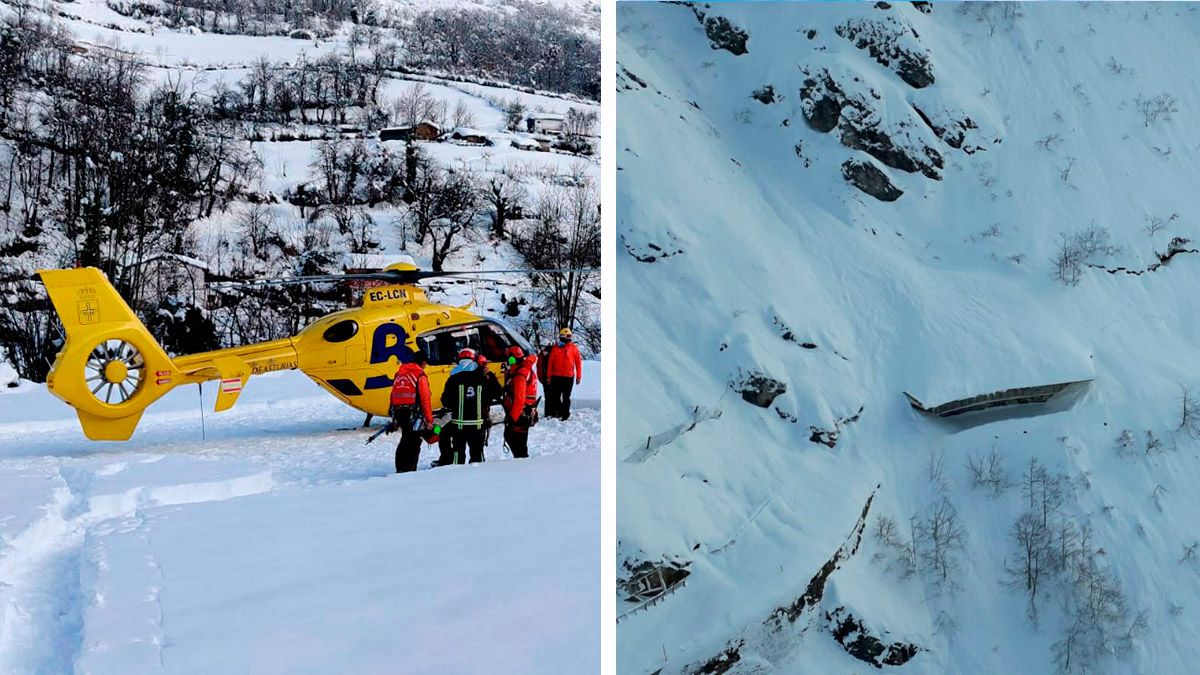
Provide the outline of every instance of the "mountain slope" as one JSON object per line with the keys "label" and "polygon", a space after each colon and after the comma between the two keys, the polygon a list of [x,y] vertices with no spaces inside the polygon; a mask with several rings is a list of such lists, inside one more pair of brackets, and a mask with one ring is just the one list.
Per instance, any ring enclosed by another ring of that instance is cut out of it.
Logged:
{"label": "mountain slope", "polygon": [[[1180,424],[1181,388],[1200,382],[1193,360],[1200,259],[1188,252],[1197,227],[1191,201],[1200,137],[1183,116],[1200,105],[1189,63],[1200,16],[1188,5],[917,6],[881,5],[619,5],[618,235],[620,239],[619,373],[618,566],[625,580],[666,559],[688,570],[687,584],[618,624],[619,664],[630,672],[862,672],[863,633],[920,650],[902,668],[914,672],[1184,671],[1200,654],[1184,636],[1195,627],[1197,602],[1190,556],[1198,445]],[[905,391],[929,405],[1004,389],[1094,379],[1068,409],[977,424],[949,424],[917,414],[901,395]],[[1043,536],[1069,531],[1060,557],[1030,600],[1018,569],[1014,522],[1049,499]],[[993,447],[1010,485],[996,496],[972,487],[968,458],[983,460]],[[756,371],[787,387],[768,408],[754,407],[734,391]],[[647,439],[687,420],[697,405],[722,411],[646,454]],[[945,525],[946,503],[961,533],[934,552],[928,526]],[[850,545],[825,584],[811,584],[849,536]],[[910,566],[901,552],[912,516],[919,526]],[[857,520],[873,492],[861,547],[853,546]],[[1033,459],[1033,499],[1016,486]],[[882,200],[851,184],[846,175],[865,175]],[[1061,282],[1054,263],[1064,236],[1069,244]],[[901,195],[879,189],[879,175]]]}

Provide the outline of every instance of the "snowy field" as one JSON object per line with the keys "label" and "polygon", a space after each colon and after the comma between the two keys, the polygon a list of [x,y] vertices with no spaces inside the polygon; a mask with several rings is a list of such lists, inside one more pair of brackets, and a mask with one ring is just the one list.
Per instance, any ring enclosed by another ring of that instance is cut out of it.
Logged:
{"label": "snowy field", "polygon": [[426,445],[417,473],[393,475],[394,434],[366,446],[361,414],[325,394],[299,372],[254,377],[234,410],[212,414],[214,390],[199,392],[178,389],[150,408],[131,442],[101,445],[84,439],[72,411],[38,384],[0,390],[0,673],[318,673],[597,673],[599,660],[599,364],[587,361],[571,421],[545,420],[530,433],[531,459],[517,463],[504,453],[499,430],[491,435],[484,464],[428,470],[437,450]]}
{"label": "snowy field", "polygon": [[[1200,103],[1194,72],[1200,9],[1192,3],[933,4],[929,14],[907,3],[718,3],[694,6],[746,32],[744,55],[715,47],[691,7],[656,3],[618,4],[618,440],[618,567],[667,561],[690,570],[685,585],[618,623],[618,668],[625,673],[874,673],[837,641],[833,616],[849,611],[873,639],[919,647],[907,664],[883,670],[910,673],[1194,673],[1200,660],[1197,525],[1200,443],[1195,425],[1181,428],[1183,388],[1200,387],[1196,351],[1200,257],[1188,252],[1151,271],[1174,237],[1198,240],[1200,217],[1195,201],[1200,132],[1192,121]],[[1002,389],[1084,379],[1094,381],[1069,410],[1001,419],[985,425],[950,425],[914,412],[902,391],[932,405]],[[1019,487],[1033,459],[1050,473],[1056,494],[1045,511],[1087,564],[1045,576],[1029,594],[1014,525],[1039,497]],[[945,160],[926,175],[897,168],[852,146],[866,136],[810,125],[802,91],[824,71],[868,113],[842,108],[840,122],[886,133],[875,153],[899,165],[891,150]],[[1107,230],[1107,246],[1090,254],[1075,286],[1054,279],[1060,238],[1093,226]],[[931,514],[948,502],[960,528],[943,574],[932,564]],[[904,194],[884,203],[843,179],[846,161],[867,162]],[[934,82],[918,89],[900,78],[889,45],[927,55]],[[758,371],[787,387],[766,409],[749,404],[733,388]],[[875,53],[838,33],[864,24],[898,38]],[[968,465],[996,450],[997,491],[975,486]],[[819,598],[800,601],[844,541],[855,551],[836,565]],[[948,119],[963,121],[961,148],[941,138]],[[915,539],[916,563],[906,564],[902,549]],[[793,621],[781,618],[794,602],[805,607]],[[899,527],[880,536],[883,517]],[[865,532],[855,524],[869,502]],[[620,597],[618,615],[637,606]]]}

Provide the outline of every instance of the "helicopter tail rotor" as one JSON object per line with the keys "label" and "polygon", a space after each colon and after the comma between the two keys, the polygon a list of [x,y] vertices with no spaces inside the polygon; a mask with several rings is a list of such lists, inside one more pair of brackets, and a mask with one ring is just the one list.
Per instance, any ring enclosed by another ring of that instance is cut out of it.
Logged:
{"label": "helicopter tail rotor", "polygon": [[68,270],[43,270],[38,272],[63,325],[66,338],[46,381],[49,391],[75,408],[86,436],[93,440],[127,440],[139,422],[145,408],[182,381],[181,374],[171,359],[100,271],[94,267]]}

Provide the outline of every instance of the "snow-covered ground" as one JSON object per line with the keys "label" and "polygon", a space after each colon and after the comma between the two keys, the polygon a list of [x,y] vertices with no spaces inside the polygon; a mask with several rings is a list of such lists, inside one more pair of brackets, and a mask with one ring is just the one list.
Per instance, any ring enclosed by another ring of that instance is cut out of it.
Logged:
{"label": "snow-covered ground", "polygon": [[[1182,252],[1167,266],[1139,274],[1084,267],[1075,287],[1052,278],[1060,234],[1105,227],[1114,251],[1093,253],[1091,263],[1139,272],[1157,262],[1173,237],[1197,239],[1200,132],[1191,120],[1200,105],[1192,64],[1200,55],[1200,7],[1167,3],[933,4],[930,14],[906,3],[718,3],[694,6],[748,33],[742,56],[713,46],[691,6],[620,2],[618,10],[618,454],[618,566],[667,560],[690,569],[685,585],[617,625],[620,672],[850,673],[874,670],[837,644],[830,615],[849,611],[882,643],[912,643],[920,649],[898,672],[947,673],[1196,672],[1200,610],[1196,549],[1200,442],[1180,427],[1181,387],[1200,387],[1200,364],[1193,358],[1200,329],[1200,257]],[[1092,576],[1120,590],[1092,608],[1103,633],[1081,637],[1085,577],[1049,574],[1035,596],[1038,622],[1031,621],[1012,528],[1030,501],[1016,485],[1034,458],[1057,479],[1062,500],[1049,520],[1092,533],[1079,548]],[[859,127],[877,122],[899,149],[940,154],[939,180],[896,168],[848,146],[860,141],[810,126],[800,90],[822,69],[871,110]],[[1068,411],[953,427],[916,413],[901,394],[906,391],[930,405],[1002,389],[1084,379],[1095,380]],[[924,565],[908,576],[897,553],[910,534],[910,516],[923,524],[945,497],[963,531],[948,579]],[[918,89],[897,75],[897,53],[879,49],[889,68],[836,29],[864,21],[895,28],[895,45],[927,54],[935,83]],[[904,193],[895,202],[882,202],[846,183],[841,169],[846,160],[868,162]],[[744,402],[729,384],[753,370],[778,379],[787,389],[767,410]],[[995,449],[1010,485],[997,496],[973,487],[966,463]],[[836,566],[817,602],[801,599],[847,537],[853,553]],[[1054,662],[1065,646],[1098,645],[1097,658]],[[961,149],[933,129],[969,119]],[[857,520],[874,492],[861,546],[854,546]],[[899,523],[897,535],[876,537],[881,516]],[[820,444],[821,430],[839,432],[835,447]],[[794,622],[777,609],[803,605]]]}
{"label": "snow-covered ground", "polygon": [[0,673],[354,672],[359,673],[587,673],[599,669],[599,363],[587,362],[571,421],[545,420],[530,433],[531,459],[517,462],[504,454],[499,431],[491,435],[484,464],[427,470],[437,451],[427,446],[416,474],[393,475],[394,435],[366,447],[361,415],[330,397],[298,372],[254,377],[234,410],[212,414],[213,390],[178,389],[150,408],[131,442],[106,445],[85,440],[71,410],[38,384],[0,395]]}

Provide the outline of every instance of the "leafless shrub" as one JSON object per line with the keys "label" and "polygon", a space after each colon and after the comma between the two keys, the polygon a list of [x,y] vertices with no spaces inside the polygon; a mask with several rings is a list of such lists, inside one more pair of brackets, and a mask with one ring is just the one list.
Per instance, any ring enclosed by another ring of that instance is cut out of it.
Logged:
{"label": "leafless shrub", "polygon": [[1078,159],[1074,157],[1068,157],[1065,166],[1059,168],[1060,178],[1063,182],[1065,184],[1070,187],[1075,187],[1070,181],[1070,175]]}
{"label": "leafless shrub", "polygon": [[1036,145],[1049,152],[1053,152],[1058,146],[1062,144],[1063,140],[1062,136],[1057,133],[1052,133],[1044,136],[1036,141]]}
{"label": "leafless shrub", "polygon": [[1171,121],[1171,114],[1179,112],[1176,99],[1172,94],[1165,92],[1151,98],[1147,98],[1140,96],[1135,100],[1135,105],[1138,111],[1142,113],[1144,118],[1144,126],[1147,127],[1160,121]]}
{"label": "leafless shrub", "polygon": [[1197,550],[1200,549],[1200,542],[1195,542],[1183,545],[1183,554],[1179,562],[1182,564],[1186,562],[1197,558]]}
{"label": "leafless shrub", "polygon": [[1110,256],[1119,252],[1120,248],[1111,244],[1109,231],[1105,228],[1099,227],[1093,223],[1084,229],[1069,233],[1060,233],[1058,249],[1053,261],[1055,266],[1054,278],[1067,286],[1075,286],[1082,276],[1082,267],[1098,256]]}
{"label": "leafless shrub", "polygon": [[1135,446],[1135,441],[1131,429],[1123,429],[1117,439],[1115,445],[1118,456],[1125,457],[1131,456],[1133,453],[1132,451]]}
{"label": "leafless shrub", "polygon": [[1007,472],[1003,466],[1003,460],[994,444],[988,454],[982,457],[968,456],[967,466],[971,479],[973,487],[987,490],[994,498],[1002,495],[1012,484]]}
{"label": "leafless shrub", "polygon": [[1152,454],[1162,448],[1162,441],[1154,434],[1153,430],[1147,429],[1145,432],[1145,437],[1144,450],[1147,455]]}
{"label": "leafless shrub", "polygon": [[1147,225],[1143,228],[1151,238],[1152,238],[1167,225],[1176,221],[1179,217],[1179,213],[1173,213],[1165,218],[1158,216],[1146,216]]}

